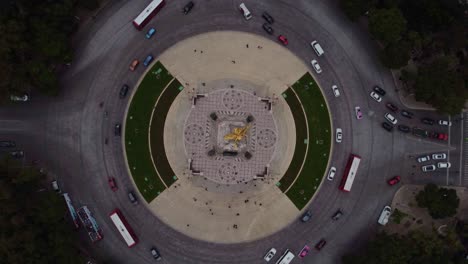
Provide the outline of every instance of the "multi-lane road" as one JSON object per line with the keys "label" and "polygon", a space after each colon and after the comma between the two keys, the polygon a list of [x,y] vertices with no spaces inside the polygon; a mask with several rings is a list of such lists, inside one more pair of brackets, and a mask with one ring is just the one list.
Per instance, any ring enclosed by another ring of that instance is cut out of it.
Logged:
{"label": "multi-lane road", "polygon": [[[52,176],[56,177],[77,205],[86,205],[92,210],[104,233],[104,239],[91,247],[98,258],[113,263],[153,263],[149,248],[156,245],[163,256],[163,263],[262,263],[262,256],[272,246],[280,252],[288,248],[296,252],[305,244],[313,245],[324,237],[329,242],[321,252],[313,251],[302,261],[306,263],[339,263],[342,254],[355,250],[378,229],[376,220],[383,206],[389,202],[398,187],[389,187],[385,181],[395,175],[401,175],[403,183],[426,183],[430,181],[445,185],[468,185],[465,167],[467,151],[466,118],[453,117],[450,129],[435,126],[438,132],[450,133],[449,141],[438,141],[422,139],[396,131],[389,133],[380,127],[386,113],[385,102],[390,101],[402,108],[395,90],[392,75],[378,63],[374,44],[360,28],[349,22],[339,10],[335,1],[318,0],[276,1],[245,1],[255,18],[246,22],[238,11],[239,0],[223,1],[219,0],[195,1],[195,8],[185,17],[181,11],[186,1],[168,1],[166,5],[145,29],[156,27],[155,41],[146,41],[144,34],[133,27],[131,21],[145,6],[148,1],[134,1],[117,1],[107,6],[78,38],[74,64],[63,74],[61,94],[56,98],[44,98],[33,94],[31,102],[0,107],[0,138],[17,141],[19,148],[26,150],[28,160],[38,160]],[[338,192],[338,181],[324,183],[310,207],[313,213],[312,220],[305,224],[296,222],[275,234],[257,241],[228,245],[194,240],[168,227],[143,205],[135,206],[128,202],[126,191],[133,185],[125,167],[121,139],[113,136],[113,123],[122,121],[127,101],[119,99],[118,93],[123,82],[133,86],[142,75],[142,67],[133,73],[128,71],[129,62],[135,58],[143,59],[149,52],[157,56],[169,47],[188,37],[205,32],[220,30],[235,30],[249,32],[268,37],[261,27],[263,21],[259,14],[266,9],[275,19],[274,31],[287,36],[290,45],[286,46],[309,66],[311,59],[316,57],[309,43],[315,39],[319,40],[326,53],[318,60],[324,72],[316,77],[329,103],[333,126],[342,128],[344,132],[343,144],[334,147],[331,163],[341,171],[350,152],[358,154],[364,159],[351,193]],[[140,238],[140,243],[131,249],[127,248],[110,221],[108,213],[117,206],[122,210]],[[414,159],[420,154],[447,151],[452,166],[450,170],[423,174]],[[448,118],[429,111],[410,110],[416,114],[412,120],[397,115],[398,122],[433,129],[420,123],[420,117]],[[378,103],[370,98],[369,93],[375,84],[387,90],[383,102]],[[109,175],[116,177],[120,189],[115,193],[108,188],[106,180]],[[340,207],[346,214],[336,223],[331,221],[330,217]],[[356,104],[362,108],[364,116],[363,120],[355,120],[353,111]],[[330,88],[334,83],[340,87],[342,96],[335,100]]]}

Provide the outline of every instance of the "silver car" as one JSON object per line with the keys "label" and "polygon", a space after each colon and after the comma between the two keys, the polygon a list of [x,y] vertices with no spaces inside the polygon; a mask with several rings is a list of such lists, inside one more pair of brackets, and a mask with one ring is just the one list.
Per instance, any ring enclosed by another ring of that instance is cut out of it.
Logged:
{"label": "silver car", "polygon": [[432,154],[432,159],[437,160],[442,160],[447,158],[447,155],[444,153],[436,153]]}
{"label": "silver car", "polygon": [[342,141],[342,130],[341,128],[337,128],[336,131],[336,141],[337,143],[341,143]]}
{"label": "silver car", "polygon": [[317,73],[321,73],[322,71],[322,70],[320,66],[317,61],[317,59],[316,61],[315,59],[311,61],[311,63],[314,69]]}
{"label": "silver car", "polygon": [[436,170],[436,166],[432,164],[433,165],[430,165],[422,166],[422,171],[425,172],[429,172],[434,171]]}
{"label": "silver car", "polygon": [[331,181],[334,179],[336,173],[336,169],[335,167],[331,167],[328,174],[327,178],[330,182]]}

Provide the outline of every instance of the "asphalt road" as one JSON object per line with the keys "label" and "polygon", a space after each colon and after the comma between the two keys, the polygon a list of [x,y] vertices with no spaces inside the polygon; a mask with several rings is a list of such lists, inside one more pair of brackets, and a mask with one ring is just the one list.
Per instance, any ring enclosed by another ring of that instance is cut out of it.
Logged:
{"label": "asphalt road", "polygon": [[[456,121],[450,129],[450,142],[424,140],[395,131],[391,134],[380,127],[386,113],[385,102],[391,101],[401,108],[390,73],[377,62],[374,44],[361,29],[351,23],[343,16],[334,2],[324,0],[272,1],[244,1],[255,17],[246,22],[236,8],[241,1],[195,0],[195,7],[187,17],[180,12],[186,1],[169,1],[161,11],[145,28],[155,27],[157,32],[151,41],[144,39],[145,31],[138,32],[131,24],[132,19],[144,8],[148,1],[116,1],[101,12],[77,42],[77,51],[73,65],[63,74],[63,91],[58,98],[44,98],[34,95],[29,103],[11,105],[0,109],[0,137],[17,141],[19,148],[26,150],[28,159],[39,161],[70,195],[76,205],[87,205],[93,212],[104,233],[104,239],[90,247],[94,254],[113,263],[153,263],[149,248],[156,245],[163,257],[162,263],[263,263],[262,257],[271,247],[275,247],[279,254],[288,248],[297,253],[306,243],[313,246],[323,237],[329,242],[320,252],[314,250],[304,259],[303,263],[339,263],[342,255],[357,249],[378,230],[377,219],[384,205],[389,203],[397,188],[388,186],[385,181],[395,175],[401,175],[403,183],[424,183],[432,181],[442,184],[461,185],[467,183],[461,164],[465,162],[461,152],[462,127],[468,122]],[[169,47],[186,38],[200,33],[218,30],[237,30],[259,34],[276,42],[260,28],[264,21],[259,14],[266,9],[276,20],[273,26],[276,33],[285,35],[290,43],[287,47],[309,66],[311,58],[317,58],[309,43],[316,38],[325,50],[325,55],[317,59],[324,70],[317,78],[329,102],[334,127],[342,127],[344,134],[343,143],[335,145],[331,163],[338,168],[338,177],[332,182],[326,181],[310,206],[313,213],[312,220],[305,224],[296,222],[275,234],[257,241],[228,245],[203,242],[189,238],[165,225],[142,204],[134,206],[127,200],[126,191],[132,186],[125,168],[121,138],[112,136],[115,122],[122,122],[127,100],[118,99],[119,89],[124,82],[133,87],[145,69],[141,66],[133,73],[128,71],[129,63],[135,58],[142,60],[150,53],[157,56]],[[450,170],[423,175],[415,161],[417,155],[449,150],[452,166]],[[115,208],[120,208],[140,239],[140,243],[130,250],[111,224],[108,213]],[[364,158],[351,193],[343,193],[337,189],[349,152]],[[382,87],[388,92],[381,104],[370,99],[369,93],[375,84]],[[107,185],[107,176],[116,177],[119,190],[114,194]],[[417,118],[407,120],[398,115],[399,122],[414,126],[423,126]],[[346,214],[337,222],[332,222],[330,217],[340,207]],[[431,112],[413,111],[419,117],[445,118]],[[365,116],[361,121],[354,117],[355,105],[360,106]],[[334,97],[330,89],[336,83],[342,92],[339,98]]]}

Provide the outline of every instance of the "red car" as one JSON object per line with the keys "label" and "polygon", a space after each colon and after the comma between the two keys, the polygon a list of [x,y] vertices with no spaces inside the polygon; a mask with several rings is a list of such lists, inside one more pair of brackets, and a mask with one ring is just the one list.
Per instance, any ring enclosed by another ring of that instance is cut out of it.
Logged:
{"label": "red car", "polygon": [[284,44],[284,45],[288,45],[288,41],[286,37],[282,35],[279,35],[278,38],[278,40]]}
{"label": "red car", "polygon": [[401,178],[400,176],[396,176],[387,181],[387,183],[391,186],[392,186],[400,182]]}
{"label": "red car", "polygon": [[440,133],[439,133],[437,138],[440,140],[442,140],[447,141],[448,139],[448,134]]}
{"label": "red car", "polygon": [[326,244],[327,242],[325,241],[327,240],[321,239],[315,246],[316,249],[320,251]]}
{"label": "red car", "polygon": [[114,192],[118,190],[118,188],[116,184],[115,179],[114,177],[108,177],[108,183],[110,187]]}
{"label": "red car", "polygon": [[391,103],[387,103],[386,106],[387,108],[394,112],[397,112],[398,110],[398,108],[396,106]]}

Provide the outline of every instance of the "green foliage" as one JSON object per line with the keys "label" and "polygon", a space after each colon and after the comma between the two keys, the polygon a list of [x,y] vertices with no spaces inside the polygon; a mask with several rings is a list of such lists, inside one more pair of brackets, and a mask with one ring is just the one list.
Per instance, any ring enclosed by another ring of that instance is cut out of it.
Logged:
{"label": "green foliage", "polygon": [[373,1],[371,0],[340,0],[340,5],[343,10],[350,20],[355,21],[367,11],[368,11],[371,6]]}
{"label": "green foliage", "polygon": [[345,255],[342,260],[344,264],[397,264],[449,264],[462,263],[459,257],[463,251],[458,240],[452,236],[444,237],[438,236],[435,232],[427,233],[416,231],[403,236],[396,234],[379,233],[367,246],[363,254],[358,254],[354,253],[349,255]]}
{"label": "green foliage", "polygon": [[419,72],[414,85],[415,91],[415,96],[416,100],[426,102],[434,106],[441,112],[454,115],[454,114],[458,114],[463,107],[465,102],[468,98],[468,94],[464,87],[463,79],[460,76],[451,65],[449,58],[445,57],[438,59],[428,65],[420,67]]}
{"label": "green foliage", "polygon": [[400,39],[402,35],[406,30],[406,21],[402,14],[398,8],[393,8],[387,9],[378,9],[370,13],[369,20],[369,29],[371,34],[377,39],[385,43],[389,43],[396,42]]}
{"label": "green foliage", "polygon": [[419,207],[428,209],[428,211],[432,218],[437,219],[449,217],[453,216],[456,214],[459,203],[459,199],[457,195],[455,190],[451,189],[444,188],[440,188],[434,184],[427,184],[423,190],[419,192],[416,196],[416,200]]}
{"label": "green foliage", "polygon": [[388,44],[384,49],[379,52],[379,56],[382,63],[385,66],[392,69],[398,69],[402,67],[407,65],[410,58],[410,52],[411,44],[406,41],[399,41],[397,42]]}
{"label": "green foliage", "polygon": [[78,255],[74,243],[75,237],[70,224],[65,223],[63,217],[66,211],[63,199],[52,191],[38,191],[41,187],[42,175],[35,169],[19,169],[19,164],[11,160],[2,160],[0,166],[0,228],[1,232],[0,247],[0,258],[2,263],[37,263],[41,264],[56,263],[84,263],[83,259]]}
{"label": "green foliage", "polygon": [[80,6],[89,10],[94,10],[98,8],[99,6],[99,1],[95,0],[81,0],[78,2],[79,6]]}
{"label": "green foliage", "polygon": [[409,215],[401,211],[396,208],[393,212],[391,216],[391,217],[396,224],[400,224],[403,219]]}

